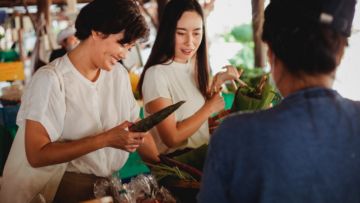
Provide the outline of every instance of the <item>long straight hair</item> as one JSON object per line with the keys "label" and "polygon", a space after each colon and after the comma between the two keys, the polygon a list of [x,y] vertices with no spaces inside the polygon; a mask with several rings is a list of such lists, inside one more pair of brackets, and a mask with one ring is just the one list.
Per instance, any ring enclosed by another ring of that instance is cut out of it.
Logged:
{"label": "long straight hair", "polygon": [[149,57],[145,65],[139,81],[138,89],[142,98],[142,87],[145,75],[147,70],[151,67],[158,64],[165,64],[166,62],[173,61],[175,56],[175,36],[177,23],[185,11],[194,11],[200,15],[202,19],[203,23],[202,30],[203,28],[203,33],[202,40],[198,49],[196,53],[196,63],[195,72],[197,85],[199,90],[205,99],[207,96],[207,92],[209,80],[209,66],[207,54],[207,47],[204,17],[202,9],[199,3],[195,0],[171,0],[166,6],[164,11],[156,38],[152,49]]}

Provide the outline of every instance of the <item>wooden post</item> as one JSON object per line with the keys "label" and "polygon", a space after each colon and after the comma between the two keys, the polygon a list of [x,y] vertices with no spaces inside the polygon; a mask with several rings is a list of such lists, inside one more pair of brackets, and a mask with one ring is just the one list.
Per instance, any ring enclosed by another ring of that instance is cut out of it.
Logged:
{"label": "wooden post", "polygon": [[45,21],[46,25],[50,25],[50,5],[52,4],[52,0],[38,0],[37,3],[38,12],[37,13],[37,18],[39,19],[41,16],[41,14],[44,14]]}
{"label": "wooden post", "polygon": [[23,40],[24,24],[24,18],[23,20],[24,15],[22,14],[20,14],[20,27],[18,31],[18,37],[19,53],[20,59],[23,63],[25,59],[25,53],[23,44]]}
{"label": "wooden post", "polygon": [[264,20],[264,0],[252,0],[252,20],[253,34],[253,38],[255,46],[254,50],[255,60],[255,67],[261,67],[261,68],[265,67],[265,56],[266,56],[264,43],[263,43],[261,38],[263,22]]}
{"label": "wooden post", "polygon": [[[45,65],[45,62],[40,60],[39,54],[40,48],[40,39],[42,35],[43,34],[47,32],[48,28],[50,28],[50,21],[51,23],[50,14],[50,6],[52,2],[52,0],[37,0],[37,9],[38,7],[37,18],[38,26],[34,27],[37,35],[37,39],[32,55],[32,72],[34,72],[39,68],[44,65]],[[44,19],[45,23],[43,25],[42,23]]]}
{"label": "wooden post", "polygon": [[67,4],[66,14],[67,13],[68,14],[73,14],[77,12],[77,7],[76,9],[77,1],[78,0],[66,0]]}

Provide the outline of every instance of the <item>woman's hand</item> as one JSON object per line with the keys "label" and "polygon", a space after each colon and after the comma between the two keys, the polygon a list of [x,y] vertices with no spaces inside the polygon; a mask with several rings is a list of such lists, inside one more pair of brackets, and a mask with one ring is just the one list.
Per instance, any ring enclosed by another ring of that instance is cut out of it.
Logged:
{"label": "woman's hand", "polygon": [[224,109],[225,105],[225,104],[223,97],[219,94],[221,93],[215,93],[210,99],[206,101],[204,107],[209,109],[211,114],[218,112]]}
{"label": "woman's hand", "polygon": [[235,80],[239,82],[242,85],[243,82],[239,80],[239,79],[241,75],[235,67],[229,65],[222,68],[227,70],[226,71],[217,73],[214,77],[211,87],[210,92],[211,90],[211,94],[213,94],[219,92],[223,83],[230,80]]}
{"label": "woman's hand", "polygon": [[107,141],[108,146],[124,150],[130,152],[134,152],[142,143],[143,145],[145,135],[147,135],[147,133],[134,132],[129,132],[129,131],[125,129],[129,127],[133,124],[130,122],[126,121],[111,129],[105,133],[105,134]]}

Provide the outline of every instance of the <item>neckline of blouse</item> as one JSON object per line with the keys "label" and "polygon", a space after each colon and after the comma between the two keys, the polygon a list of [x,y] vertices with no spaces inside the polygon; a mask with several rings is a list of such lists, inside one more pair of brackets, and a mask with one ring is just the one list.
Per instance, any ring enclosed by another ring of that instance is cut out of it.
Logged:
{"label": "neckline of blouse", "polygon": [[91,86],[97,86],[97,85],[101,79],[103,74],[101,73],[103,72],[100,68],[99,72],[100,71],[98,78],[94,82],[88,79],[83,75],[79,72],[79,71],[73,64],[70,60],[67,54],[66,53],[66,58],[65,56],[66,61],[68,64],[71,70],[76,76],[77,77],[82,81],[87,84]]}

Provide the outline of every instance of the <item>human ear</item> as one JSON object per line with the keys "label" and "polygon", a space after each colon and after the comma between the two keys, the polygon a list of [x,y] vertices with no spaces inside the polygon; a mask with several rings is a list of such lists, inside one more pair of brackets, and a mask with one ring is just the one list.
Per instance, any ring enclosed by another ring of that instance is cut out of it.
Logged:
{"label": "human ear", "polygon": [[104,39],[105,37],[106,36],[102,33],[101,32],[92,30],[91,33],[91,37],[96,40],[97,39]]}

